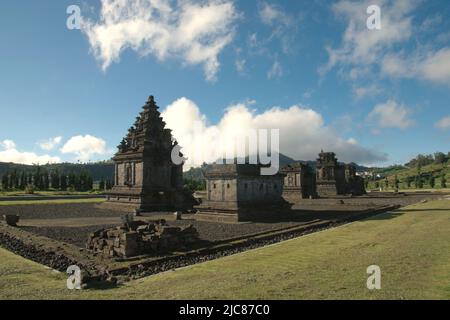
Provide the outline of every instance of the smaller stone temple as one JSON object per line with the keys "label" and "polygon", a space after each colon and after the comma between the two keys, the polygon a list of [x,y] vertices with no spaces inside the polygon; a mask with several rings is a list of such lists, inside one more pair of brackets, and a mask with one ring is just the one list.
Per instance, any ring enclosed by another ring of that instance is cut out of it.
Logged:
{"label": "smaller stone temple", "polygon": [[115,166],[115,174],[114,185],[107,197],[107,205],[113,204],[122,205],[142,211],[156,211],[181,210],[192,205],[193,198],[183,190],[183,164],[174,164],[171,159],[171,153],[177,143],[172,137],[170,129],[165,128],[165,122],[163,121],[153,96],[150,96],[136,120],[133,126],[129,128],[128,133],[118,147],[118,151],[113,158]]}
{"label": "smaller stone temple", "polygon": [[340,164],[337,159],[335,153],[331,152],[324,152],[322,150],[316,163],[316,189],[318,197],[326,197],[349,194],[356,195],[361,195],[365,193],[364,182],[362,178],[356,175],[356,167],[352,164]]}
{"label": "smaller stone temple", "polygon": [[207,192],[206,196],[201,205],[196,208],[200,211],[196,214],[196,219],[205,220],[227,222],[233,222],[250,221],[269,218],[276,218],[284,208],[289,208],[289,204],[282,198],[284,174],[278,174],[269,176],[260,174],[261,166],[252,164],[224,164],[222,165],[213,165],[205,174]]}
{"label": "smaller stone temple", "polygon": [[316,198],[316,177],[313,169],[309,165],[305,163],[298,162],[286,166],[281,169],[280,172],[285,175],[284,180],[283,193],[283,197],[288,201],[292,201],[294,202],[300,199]]}
{"label": "smaller stone temple", "polygon": [[348,194],[355,195],[361,195],[366,194],[364,179],[356,174],[356,168],[354,164],[346,164],[344,168],[345,168],[346,193]]}

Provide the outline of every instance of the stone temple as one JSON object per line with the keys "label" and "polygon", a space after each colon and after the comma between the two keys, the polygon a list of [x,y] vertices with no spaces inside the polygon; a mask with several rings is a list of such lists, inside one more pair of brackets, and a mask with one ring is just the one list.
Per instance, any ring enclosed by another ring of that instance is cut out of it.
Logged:
{"label": "stone temple", "polygon": [[115,169],[114,185],[107,197],[107,205],[124,205],[142,211],[155,211],[182,210],[192,205],[192,196],[183,190],[183,164],[174,164],[171,159],[172,150],[177,143],[172,137],[170,129],[165,128],[165,122],[163,121],[153,96],[150,96],[133,126],[129,128],[128,133],[118,147],[118,151],[113,158]]}
{"label": "stone temple", "polygon": [[363,178],[356,176],[356,168],[351,164],[340,164],[337,159],[335,153],[331,152],[323,152],[322,150],[316,163],[316,185],[317,195],[320,197],[326,197],[349,194],[356,195],[361,195],[365,193],[364,183]]}
{"label": "stone temple", "polygon": [[273,218],[280,214],[280,209],[289,208],[289,204],[282,198],[284,174],[268,175],[261,175],[261,165],[247,164],[223,164],[221,165],[212,165],[205,174],[206,184],[206,198],[198,208],[197,219],[204,220],[228,222],[235,222],[255,220],[266,218]]}
{"label": "stone temple", "polygon": [[286,176],[284,178],[283,197],[288,201],[294,202],[300,199],[316,198],[316,182],[314,170],[307,164],[299,162],[285,166],[279,171]]}

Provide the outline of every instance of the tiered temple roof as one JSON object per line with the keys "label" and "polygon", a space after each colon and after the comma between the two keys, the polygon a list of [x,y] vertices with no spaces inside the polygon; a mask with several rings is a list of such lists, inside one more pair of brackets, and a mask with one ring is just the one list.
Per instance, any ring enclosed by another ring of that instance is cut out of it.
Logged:
{"label": "tiered temple roof", "polygon": [[132,127],[129,128],[128,133],[125,138],[123,138],[118,148],[118,153],[117,155],[126,153],[143,152],[152,150],[156,152],[171,150],[175,142],[172,142],[171,130],[165,128],[166,123],[163,120],[156,104],[153,96],[149,96],[147,101]]}

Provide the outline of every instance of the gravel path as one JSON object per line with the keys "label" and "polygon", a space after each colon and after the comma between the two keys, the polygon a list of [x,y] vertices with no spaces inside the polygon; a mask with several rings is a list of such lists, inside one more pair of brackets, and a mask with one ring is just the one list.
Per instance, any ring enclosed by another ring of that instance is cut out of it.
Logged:
{"label": "gravel path", "polygon": [[99,208],[99,205],[94,203],[74,203],[70,204],[47,204],[0,206],[0,215],[9,214],[14,214],[19,215],[21,219],[50,219],[63,218],[86,217],[114,217],[121,216],[125,213],[121,211],[108,210]]}

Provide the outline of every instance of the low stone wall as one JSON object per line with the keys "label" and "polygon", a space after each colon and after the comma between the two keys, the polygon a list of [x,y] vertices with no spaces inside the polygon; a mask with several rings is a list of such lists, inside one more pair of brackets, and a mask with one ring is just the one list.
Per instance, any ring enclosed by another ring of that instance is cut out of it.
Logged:
{"label": "low stone wall", "polygon": [[102,229],[90,234],[89,238],[85,247],[93,252],[101,254],[108,257],[115,257],[126,258],[146,254],[160,254],[175,250],[183,250],[190,245],[198,241],[199,239],[197,230],[191,225],[185,228],[168,226],[164,220],[148,223],[141,221],[136,221],[130,222],[123,226],[107,229]]}

